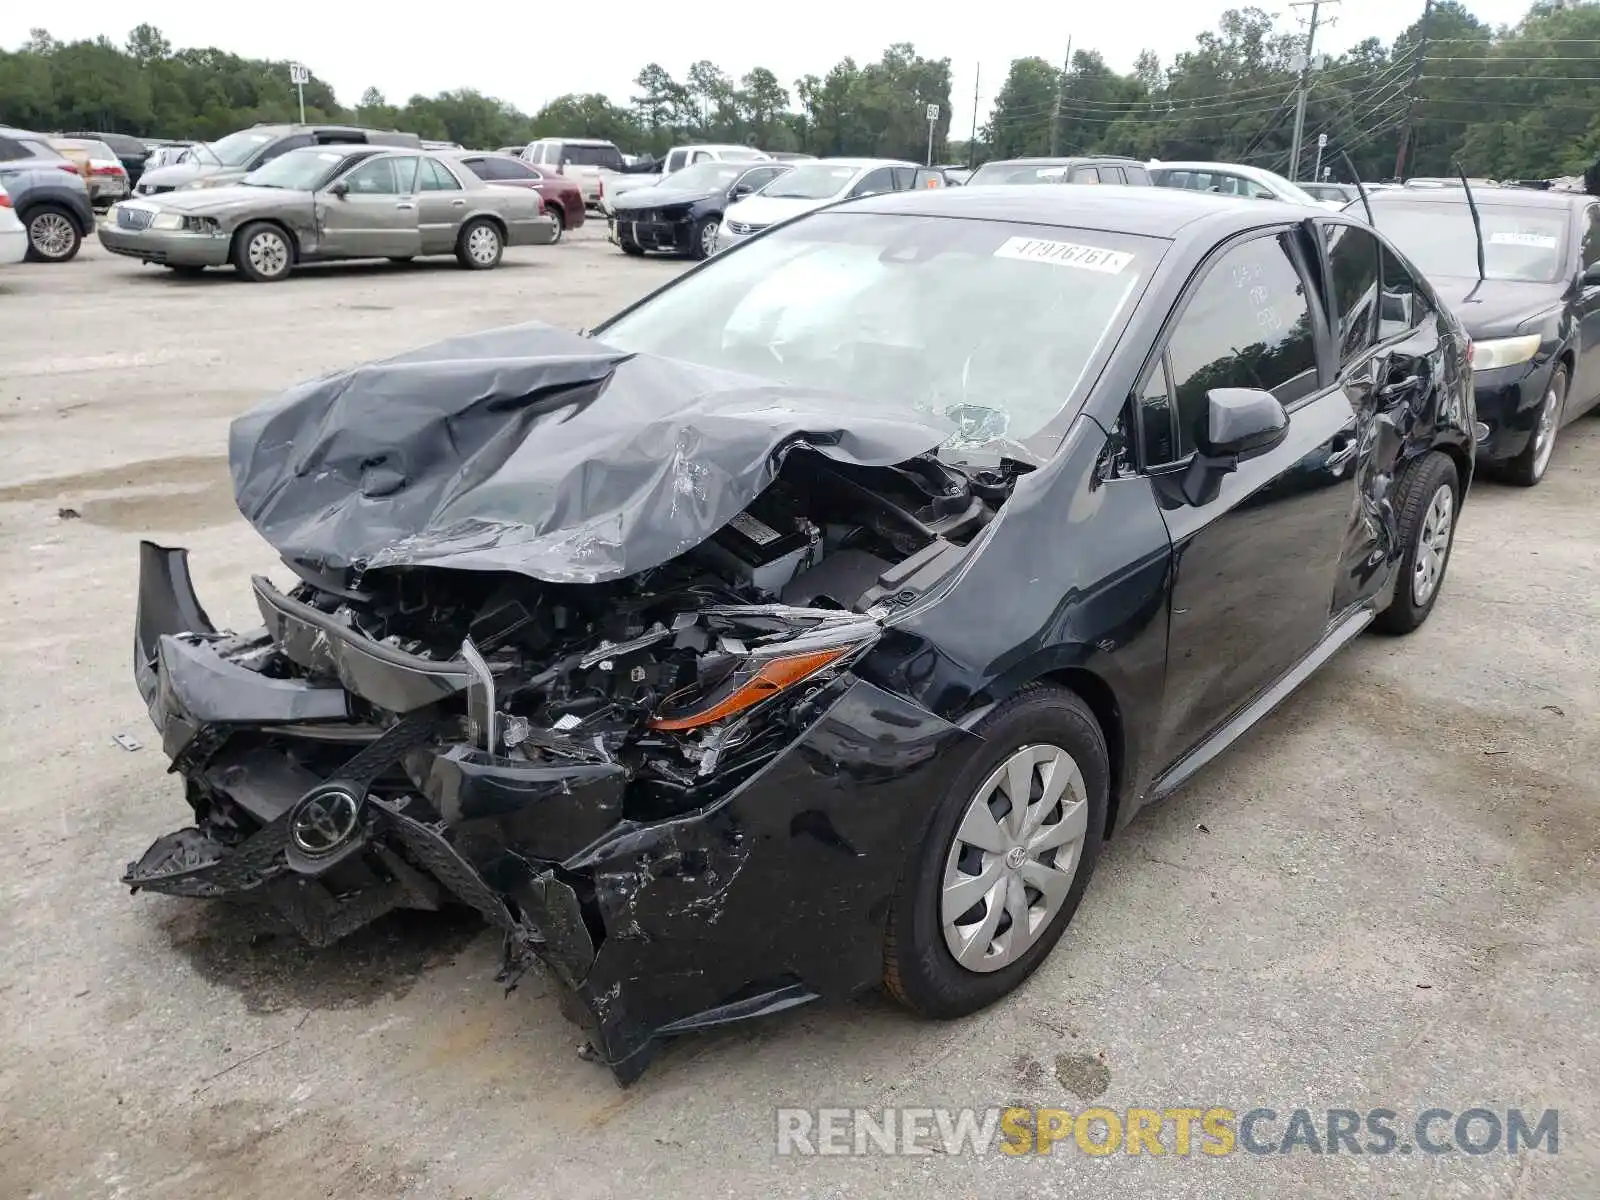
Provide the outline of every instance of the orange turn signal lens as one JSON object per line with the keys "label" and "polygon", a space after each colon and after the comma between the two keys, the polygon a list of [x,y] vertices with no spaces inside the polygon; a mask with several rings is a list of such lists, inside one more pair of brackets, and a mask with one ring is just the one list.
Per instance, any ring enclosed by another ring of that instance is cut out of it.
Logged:
{"label": "orange turn signal lens", "polygon": [[816,673],[856,648],[856,642],[768,660],[761,667],[742,679],[737,676],[732,690],[705,708],[680,717],[658,717],[647,722],[650,729],[665,732],[682,732],[710,725],[746,710]]}

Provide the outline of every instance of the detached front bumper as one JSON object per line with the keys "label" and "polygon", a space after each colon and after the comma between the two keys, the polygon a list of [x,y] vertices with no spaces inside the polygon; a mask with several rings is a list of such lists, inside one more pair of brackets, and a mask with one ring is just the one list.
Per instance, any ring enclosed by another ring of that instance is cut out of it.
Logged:
{"label": "detached front bumper", "polygon": [[559,985],[566,1014],[586,1027],[598,1055],[624,1084],[638,1076],[664,1038],[771,1012],[820,997],[842,998],[879,982],[884,923],[896,881],[929,816],[939,777],[976,736],[849,673],[824,686],[791,744],[713,804],[664,820],[638,820],[626,813],[626,770],[603,756],[551,766],[489,754],[463,739],[461,720],[446,714],[477,686],[468,664],[421,659],[367,640],[257,579],[255,594],[274,647],[318,680],[269,678],[252,670],[211,625],[191,588],[184,551],[142,544],[135,676],[198,822],[159,839],[123,876],[134,890],[269,903],[314,944],[325,945],[396,907],[433,908],[451,899],[471,906],[503,934],[509,971],[540,961]]}
{"label": "detached front bumper", "polygon": [[620,244],[626,241],[647,250],[687,253],[693,245],[693,222],[687,219],[668,221],[623,209],[616,212],[610,223],[609,240]]}

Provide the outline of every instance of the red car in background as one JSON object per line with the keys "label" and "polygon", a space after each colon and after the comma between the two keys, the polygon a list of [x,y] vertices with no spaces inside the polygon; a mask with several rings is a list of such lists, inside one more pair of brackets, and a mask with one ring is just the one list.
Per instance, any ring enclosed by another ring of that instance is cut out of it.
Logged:
{"label": "red car in background", "polygon": [[585,221],[585,205],[581,188],[575,181],[541,169],[517,157],[503,153],[467,152],[452,156],[464,167],[485,182],[531,188],[538,192],[544,204],[545,211],[557,220],[557,241],[565,231],[580,227]]}

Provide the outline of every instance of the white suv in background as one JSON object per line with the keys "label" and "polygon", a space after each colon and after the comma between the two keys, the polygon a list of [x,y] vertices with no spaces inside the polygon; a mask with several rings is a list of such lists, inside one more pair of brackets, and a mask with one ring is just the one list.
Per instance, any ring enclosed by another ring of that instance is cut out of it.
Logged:
{"label": "white suv in background", "polygon": [[720,251],[778,222],[842,200],[888,192],[947,186],[941,171],[908,161],[852,158],[824,158],[799,163],[758,192],[729,206],[717,235],[716,249]]}
{"label": "white suv in background", "polygon": [[1150,162],[1148,169],[1155,186],[1221,193],[1256,199],[1274,199],[1293,204],[1336,209],[1341,209],[1343,204],[1319,201],[1295,183],[1276,173],[1248,165],[1211,162],[1163,162]]}
{"label": "white suv in background", "polygon": [[583,193],[586,208],[600,209],[604,184],[621,177],[626,164],[623,154],[614,143],[600,139],[568,138],[543,138],[530,143],[520,152],[520,157],[532,164],[571,179],[579,185]]}

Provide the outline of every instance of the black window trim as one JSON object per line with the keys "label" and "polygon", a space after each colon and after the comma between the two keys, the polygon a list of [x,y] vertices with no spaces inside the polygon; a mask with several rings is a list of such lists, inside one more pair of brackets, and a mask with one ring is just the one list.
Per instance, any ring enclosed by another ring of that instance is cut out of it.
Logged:
{"label": "black window trim", "polygon": [[[1149,378],[1159,363],[1167,362],[1169,409],[1175,428],[1177,423],[1177,407],[1168,355],[1170,336],[1182,319],[1199,288],[1217,262],[1238,247],[1263,238],[1289,239],[1284,249],[1292,268],[1300,275],[1311,318],[1318,385],[1304,397],[1283,407],[1291,415],[1325,394],[1337,381],[1328,364],[1334,338],[1328,326],[1328,308],[1322,294],[1327,282],[1322,272],[1311,272],[1305,251],[1306,225],[1318,218],[1309,218],[1302,222],[1261,226],[1236,234],[1213,247],[1186,279],[1181,294],[1162,325],[1127,397],[1123,401],[1124,424],[1130,410],[1134,413],[1132,446],[1128,449],[1136,475],[1151,479],[1185,470],[1195,454],[1193,450],[1172,462],[1153,465],[1144,463],[1144,452],[1141,397]],[[1175,445],[1182,444],[1175,431]],[[1320,234],[1316,247],[1321,254]]]}

